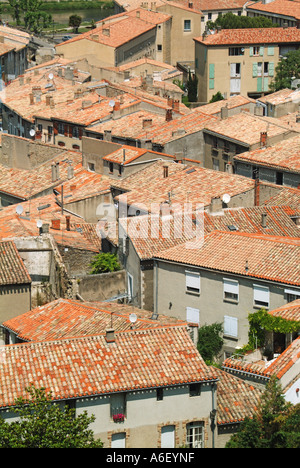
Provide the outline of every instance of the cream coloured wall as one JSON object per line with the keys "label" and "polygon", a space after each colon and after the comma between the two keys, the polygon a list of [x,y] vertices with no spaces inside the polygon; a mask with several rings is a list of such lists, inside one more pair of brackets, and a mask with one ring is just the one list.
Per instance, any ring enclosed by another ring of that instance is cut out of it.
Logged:
{"label": "cream coloured wall", "polygon": [[[275,73],[275,69],[279,61],[279,49],[278,45],[269,45],[257,44],[261,51],[256,55],[252,54],[255,47],[241,44],[239,47],[244,49],[243,55],[229,55],[230,45],[209,47],[196,42],[195,49],[196,73],[198,77],[198,101],[203,102],[209,102],[213,95],[219,91],[228,98],[232,95],[239,94],[246,96],[260,97],[265,92],[269,92],[269,85],[273,79]],[[240,69],[240,73],[237,77],[240,81],[240,88],[238,92],[231,90],[231,71],[234,64],[239,64]],[[268,64],[269,69],[268,73],[260,73],[259,62],[264,70],[264,64]],[[253,68],[256,67],[256,74]],[[238,46],[232,46],[234,49]]]}

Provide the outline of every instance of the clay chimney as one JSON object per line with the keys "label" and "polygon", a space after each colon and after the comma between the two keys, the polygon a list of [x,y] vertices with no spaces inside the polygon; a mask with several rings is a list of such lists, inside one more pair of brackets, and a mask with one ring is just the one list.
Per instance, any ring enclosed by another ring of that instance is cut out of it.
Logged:
{"label": "clay chimney", "polygon": [[172,109],[167,109],[166,114],[166,120],[167,122],[172,120]]}

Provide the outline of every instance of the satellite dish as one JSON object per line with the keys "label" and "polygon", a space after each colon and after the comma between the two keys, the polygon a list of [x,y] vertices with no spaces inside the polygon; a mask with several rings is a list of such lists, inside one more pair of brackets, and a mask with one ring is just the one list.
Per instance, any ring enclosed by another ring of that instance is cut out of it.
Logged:
{"label": "satellite dish", "polygon": [[229,194],[224,194],[222,198],[222,201],[226,204],[228,204],[230,202],[231,198]]}
{"label": "satellite dish", "polygon": [[35,134],[35,130],[33,129],[31,129],[30,132],[29,131],[31,137],[33,137]]}
{"label": "satellite dish", "polygon": [[36,224],[38,228],[41,228],[43,224],[43,223],[41,220],[37,220],[37,223]]}
{"label": "satellite dish", "polygon": [[48,76],[51,81],[54,77],[53,73],[50,73]]}
{"label": "satellite dish", "polygon": [[114,107],[115,103],[114,99],[113,101],[112,99],[110,102],[109,100],[109,105],[110,107]]}
{"label": "satellite dish", "polygon": [[137,315],[134,313],[133,313],[129,315],[129,319],[132,324],[134,324],[137,320]]}
{"label": "satellite dish", "polygon": [[16,213],[20,215],[23,213],[23,207],[20,205],[19,204],[16,208]]}

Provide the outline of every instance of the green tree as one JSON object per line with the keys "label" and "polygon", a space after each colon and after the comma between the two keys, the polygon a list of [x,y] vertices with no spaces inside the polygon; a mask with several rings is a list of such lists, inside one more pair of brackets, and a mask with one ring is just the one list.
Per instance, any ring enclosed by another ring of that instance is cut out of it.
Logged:
{"label": "green tree", "polygon": [[40,33],[43,29],[49,26],[52,22],[52,18],[51,14],[42,11],[43,3],[45,3],[41,0],[8,0],[10,5],[13,10],[12,14],[18,26],[21,24],[21,20],[23,19],[25,26],[26,30],[36,34]]}
{"label": "green tree", "polygon": [[210,365],[218,355],[222,348],[223,344],[223,340],[221,336],[223,329],[222,324],[218,323],[215,323],[211,325],[205,325],[199,328],[198,335],[198,339],[197,348],[200,354],[206,363]]}
{"label": "green tree", "polygon": [[283,56],[280,60],[278,64],[275,69],[275,76],[269,87],[271,91],[275,92],[281,89],[287,88],[291,88],[292,80],[295,79],[300,79],[300,49],[297,50],[288,52],[285,56]]}
{"label": "green tree", "polygon": [[231,12],[229,12],[224,15],[218,15],[217,19],[214,22],[210,21],[207,22],[207,29],[217,29],[218,25],[222,29],[231,29],[254,28],[262,28],[277,27],[277,25],[267,18],[263,17],[258,17],[240,16],[236,15]]}
{"label": "green tree", "polygon": [[121,268],[119,261],[118,263],[117,255],[109,253],[100,253],[94,257],[91,263],[91,274],[97,274],[110,272],[119,271]]}
{"label": "green tree", "polygon": [[261,399],[261,403],[257,413],[252,419],[247,418],[240,426],[240,431],[232,436],[230,440],[226,443],[226,448],[300,448],[300,435],[299,431],[300,413],[300,405],[293,406],[289,403],[285,401],[280,384],[276,376],[272,376]]}
{"label": "green tree", "polygon": [[214,94],[209,102],[210,103],[216,102],[222,100],[224,100],[224,98],[221,92],[218,91],[216,94]]}
{"label": "green tree", "polygon": [[188,101],[191,102],[197,102],[198,82],[197,76],[194,74],[192,75],[190,69],[187,83]]}
{"label": "green tree", "polygon": [[51,400],[51,393],[47,394],[44,389],[37,389],[32,386],[26,389],[29,394],[27,399],[20,398],[15,401],[16,406],[11,409],[17,415],[18,419],[12,422],[7,422],[0,415],[0,448],[102,448],[103,444],[100,439],[95,440],[92,430],[88,429],[89,425],[95,420],[95,416],[88,416],[86,411],[76,417],[75,410],[58,404],[54,404]]}
{"label": "green tree", "polygon": [[72,27],[73,27],[73,31],[74,33],[78,33],[78,30],[82,21],[82,17],[81,17],[78,15],[74,14],[69,17],[69,26]]}

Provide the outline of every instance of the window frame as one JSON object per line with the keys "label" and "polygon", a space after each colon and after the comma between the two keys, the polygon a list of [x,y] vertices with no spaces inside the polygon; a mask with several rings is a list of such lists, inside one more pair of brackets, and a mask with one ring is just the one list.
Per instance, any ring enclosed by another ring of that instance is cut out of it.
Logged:
{"label": "window frame", "polygon": [[[224,336],[235,339],[238,339],[238,318],[236,317],[231,316],[227,315],[224,315],[223,327],[224,333],[223,331]],[[234,331],[234,332],[232,331],[233,329]]]}
{"label": "window frame", "polygon": [[[205,426],[203,421],[195,421],[188,423],[186,426],[186,444],[188,448],[204,448],[205,434]],[[198,429],[202,429],[199,432]]]}
{"label": "window frame", "polygon": [[[253,307],[257,309],[259,309],[263,308],[268,309],[270,308],[270,290],[268,286],[264,286],[256,284],[253,284]],[[265,289],[265,292],[268,296],[268,302],[264,301],[260,301],[260,300],[255,298],[255,292],[259,290],[261,290],[261,294]]]}
{"label": "window frame", "polygon": [[[185,273],[185,285],[186,293],[189,294],[200,295],[201,291],[201,277],[200,273],[192,271],[186,270]],[[194,280],[194,285],[196,284],[196,280],[199,284],[199,287],[194,287],[190,284],[193,284],[193,280]],[[194,276],[194,278],[195,279],[191,280],[191,276]],[[189,277],[188,275],[190,275],[190,279]],[[197,281],[196,279],[197,276]]]}
{"label": "window frame", "polygon": [[[192,28],[191,21],[191,19],[184,19],[184,26],[183,28],[184,32],[191,32]],[[187,27],[187,24],[189,24],[189,27]]]}
{"label": "window frame", "polygon": [[[236,303],[236,305],[239,301],[239,281],[237,280],[232,279],[228,278],[223,278],[223,301],[226,302]],[[232,294],[237,297],[234,297],[226,296],[226,294]],[[232,284],[230,286],[229,282],[230,283]]]}

